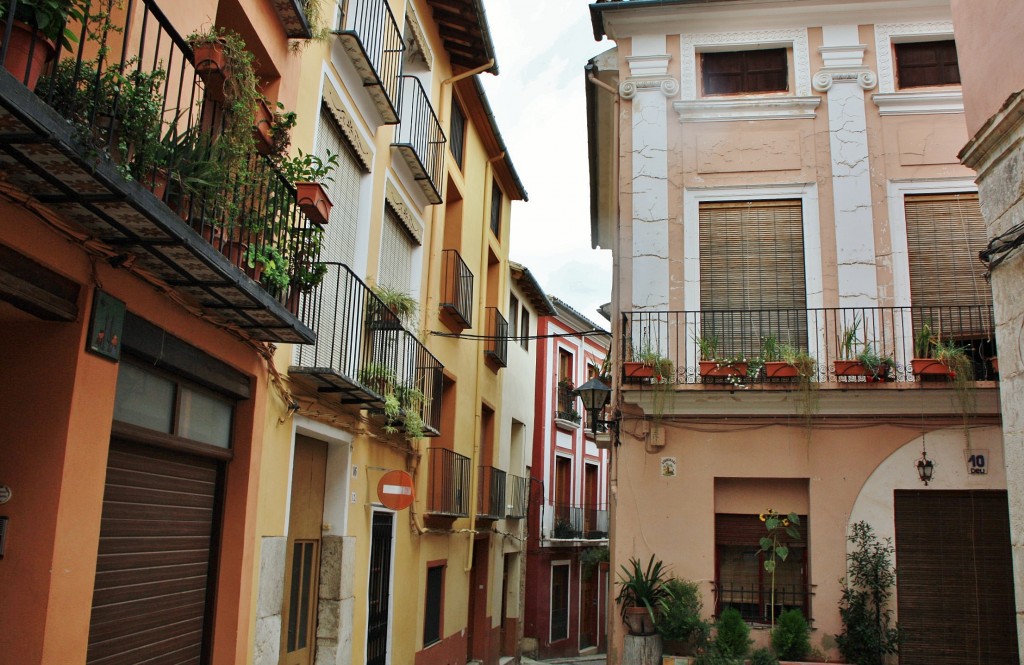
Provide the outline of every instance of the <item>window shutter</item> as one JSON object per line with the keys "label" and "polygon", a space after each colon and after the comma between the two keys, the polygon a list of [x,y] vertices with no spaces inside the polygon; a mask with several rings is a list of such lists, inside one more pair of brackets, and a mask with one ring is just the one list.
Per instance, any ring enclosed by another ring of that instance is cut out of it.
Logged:
{"label": "window shutter", "polygon": [[[806,349],[806,287],[802,225],[802,205],[800,200],[703,203],[699,209],[700,272],[702,333],[718,334],[720,355],[757,355],[762,335],[774,334],[780,341]],[[715,314],[716,311],[733,310],[735,315]]]}
{"label": "window shutter", "polygon": [[404,292],[411,295],[412,281],[412,266],[415,246],[415,242],[390,206],[385,206],[385,213],[381,241],[381,252],[378,276],[378,283]]}
{"label": "window shutter", "polygon": [[[715,513],[715,545],[741,546],[750,546],[756,549],[760,547],[760,538],[767,536],[767,530],[765,524],[755,515]],[[779,541],[787,545],[807,547],[808,519],[806,515],[798,515],[802,523],[796,527],[801,537],[799,541],[794,542],[788,535],[783,532]]]}
{"label": "window shutter", "polygon": [[332,117],[325,111],[321,111],[319,130],[317,134],[314,152],[319,158],[326,159],[328,151],[338,155],[338,167],[332,174],[334,181],[325,183],[330,200],[334,205],[331,212],[330,221],[325,228],[321,254],[321,260],[341,262],[351,267],[355,258],[360,190],[361,169]]}

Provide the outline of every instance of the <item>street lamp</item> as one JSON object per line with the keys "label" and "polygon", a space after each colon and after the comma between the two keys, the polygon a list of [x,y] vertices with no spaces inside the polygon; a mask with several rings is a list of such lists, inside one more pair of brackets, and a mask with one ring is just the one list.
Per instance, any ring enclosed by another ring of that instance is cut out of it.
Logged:
{"label": "street lamp", "polygon": [[932,479],[935,465],[933,461],[928,459],[926,451],[923,450],[921,458],[916,461],[916,467],[921,481],[922,481],[926,487]]}
{"label": "street lamp", "polygon": [[611,421],[599,420],[598,413],[609,403],[611,395],[611,388],[603,381],[595,376],[572,392],[581,398],[584,409],[587,411],[593,433],[596,437],[598,424],[609,426],[613,429],[617,429],[617,421]]}

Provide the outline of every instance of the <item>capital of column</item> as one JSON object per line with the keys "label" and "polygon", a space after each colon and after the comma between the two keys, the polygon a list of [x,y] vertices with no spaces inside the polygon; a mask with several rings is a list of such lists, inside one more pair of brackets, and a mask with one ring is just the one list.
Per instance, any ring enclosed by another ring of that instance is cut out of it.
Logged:
{"label": "capital of column", "polygon": [[836,71],[825,68],[816,73],[812,80],[812,87],[819,92],[828,92],[836,84],[856,84],[866,91],[875,88],[878,82],[877,75],[872,71],[867,69],[859,70],[846,70]]}
{"label": "capital of column", "polygon": [[678,94],[680,87],[678,81],[671,77],[666,76],[662,77],[631,77],[619,84],[619,94],[625,99],[629,100],[634,98],[639,92],[648,91],[659,91],[667,98],[671,98]]}

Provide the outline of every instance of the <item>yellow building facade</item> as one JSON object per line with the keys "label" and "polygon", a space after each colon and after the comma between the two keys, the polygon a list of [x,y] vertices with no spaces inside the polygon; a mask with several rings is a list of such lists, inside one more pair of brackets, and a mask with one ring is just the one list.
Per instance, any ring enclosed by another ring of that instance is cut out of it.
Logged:
{"label": "yellow building facade", "polygon": [[522,446],[513,460],[502,407],[507,358],[509,278],[508,253],[511,201],[527,198],[494,120],[478,74],[498,72],[485,18],[479,2],[349,0],[340,4],[321,2],[321,12],[335,31],[303,49],[294,149],[338,161],[327,190],[333,204],[319,257],[328,266],[316,298],[307,303],[317,344],[277,348],[272,379],[284,389],[270,399],[259,485],[249,659],[255,663],[447,663],[476,659],[490,664],[516,652],[527,476]]}

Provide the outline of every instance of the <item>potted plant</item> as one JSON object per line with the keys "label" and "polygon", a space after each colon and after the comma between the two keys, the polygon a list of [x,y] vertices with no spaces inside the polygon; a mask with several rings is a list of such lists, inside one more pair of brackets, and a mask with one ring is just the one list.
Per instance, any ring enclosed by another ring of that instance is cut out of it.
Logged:
{"label": "potted plant", "polygon": [[630,635],[652,635],[656,633],[657,613],[662,601],[667,597],[666,579],[662,562],[652,555],[645,568],[638,559],[634,557],[629,559],[629,566],[622,565],[617,582],[620,588],[615,600],[620,606],[621,615]]}
{"label": "potted plant", "polygon": [[289,259],[274,245],[265,244],[263,245],[250,245],[246,251],[246,264],[249,269],[250,276],[264,284],[268,291],[274,295],[279,296],[286,294],[291,277]]}
{"label": "potted plant", "polygon": [[809,353],[789,344],[782,344],[779,348],[781,362],[794,370],[799,398],[799,408],[807,426],[808,436],[810,436],[812,418],[818,407],[817,379],[817,361]]}
{"label": "potted plant", "polygon": [[272,109],[269,101],[261,97],[257,102],[253,130],[253,136],[259,153],[270,158],[274,162],[280,164],[285,158],[291,142],[291,137],[290,133],[297,123],[297,117],[294,112],[286,111],[284,105],[278,101]]}
{"label": "potted plant", "polygon": [[916,377],[927,376],[949,377],[951,371],[950,367],[935,358],[935,349],[939,342],[939,336],[933,330],[930,322],[925,322],[915,334],[913,347],[914,353],[911,362],[912,372]]}
{"label": "potted plant", "polygon": [[634,379],[646,379],[658,382],[665,382],[672,376],[674,367],[671,360],[663,356],[647,342],[641,351],[631,354],[632,359],[623,363],[624,376],[627,380]]}
{"label": "potted plant", "polygon": [[[86,21],[87,0],[20,0],[14,12],[10,40],[4,65],[19,81],[24,81],[30,90],[34,90],[45,65],[53,58],[58,42],[64,50],[70,50],[78,40],[76,35],[66,24]],[[10,3],[4,2],[0,8],[0,35],[5,29],[9,19],[6,15]]]}
{"label": "potted plant", "polygon": [[698,583],[671,577],[666,583],[666,596],[660,601],[658,621],[656,627],[663,638],[664,650],[675,655],[691,655],[698,648],[703,646],[710,634],[710,625],[702,617],[703,604]]}
{"label": "potted plant", "polygon": [[833,361],[836,377],[855,376],[866,376],[864,367],[858,358],[858,348],[862,345],[859,338],[860,318],[855,314],[850,324],[842,328],[839,336],[837,352],[837,357]]}
{"label": "potted plant", "polygon": [[318,156],[305,153],[299,148],[297,157],[281,160],[280,169],[285,178],[296,187],[296,201],[301,209],[311,221],[321,226],[327,224],[330,212],[333,205],[328,196],[324,184],[335,181],[331,174],[338,166],[338,155],[327,151],[327,157],[323,159]]}
{"label": "potted plant", "polygon": [[739,356],[728,358],[724,358],[719,355],[718,346],[719,340],[717,335],[708,333],[697,336],[696,341],[700,356],[698,364],[701,377],[714,378],[741,379],[747,376],[749,367],[749,362],[746,358]]}
{"label": "potted plant", "polygon": [[873,344],[865,342],[864,349],[857,357],[863,368],[865,377],[868,382],[883,382],[892,380],[892,372],[895,368],[895,361],[892,356],[885,355],[875,351]]}
{"label": "potted plant", "polygon": [[401,328],[403,323],[409,321],[415,317],[418,307],[418,301],[406,292],[379,284],[371,287],[377,298],[370,301],[369,306],[370,327],[376,329],[394,329]]}

